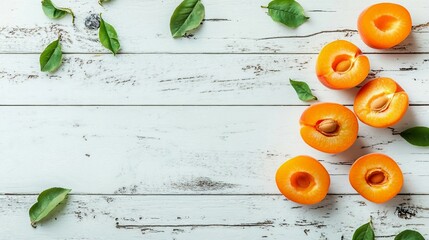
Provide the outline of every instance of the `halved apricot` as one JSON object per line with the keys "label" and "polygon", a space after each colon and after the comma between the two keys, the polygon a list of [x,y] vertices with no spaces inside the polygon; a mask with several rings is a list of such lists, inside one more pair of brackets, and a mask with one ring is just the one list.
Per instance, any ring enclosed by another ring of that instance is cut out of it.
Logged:
{"label": "halved apricot", "polygon": [[326,196],[328,192],[330,184],[330,177],[324,166],[317,160],[309,156],[297,156],[287,161],[278,168],[276,175],[276,183],[281,193],[290,200],[302,204],[315,204],[323,200]]}
{"label": "halved apricot", "polygon": [[371,6],[364,10],[360,15],[358,19],[358,31],[363,41],[369,46],[373,48],[382,49],[390,48],[402,42],[410,34],[412,27],[412,20],[410,14],[406,8],[398,4],[392,3],[379,3]]}
{"label": "halved apricot", "polygon": [[354,143],[357,138],[358,128],[358,122],[356,117],[352,111],[342,105],[335,103],[317,103],[306,109],[301,116],[300,121],[301,127],[300,132],[301,136],[306,143],[317,150],[328,153],[338,153],[346,150]]}
{"label": "halved apricot", "polygon": [[346,89],[354,87],[365,80],[370,70],[370,66],[369,59],[365,56],[364,56],[359,48],[350,42],[343,40],[336,40],[324,46],[318,56],[316,66],[316,73],[319,80],[327,87],[333,89]]}
{"label": "halved apricot", "polygon": [[392,126],[393,125],[400,121],[407,111],[408,105],[408,95],[395,81],[390,78],[383,77],[375,79],[367,83],[360,89],[355,98],[354,103],[354,110],[359,119],[366,124],[371,126],[380,128]]}
{"label": "halved apricot", "polygon": [[377,153],[373,153],[360,157],[352,166],[349,175],[349,180],[353,188],[361,195],[368,200],[377,203],[384,203],[391,199],[399,193],[403,184],[403,175],[401,170],[395,161],[387,155]]}

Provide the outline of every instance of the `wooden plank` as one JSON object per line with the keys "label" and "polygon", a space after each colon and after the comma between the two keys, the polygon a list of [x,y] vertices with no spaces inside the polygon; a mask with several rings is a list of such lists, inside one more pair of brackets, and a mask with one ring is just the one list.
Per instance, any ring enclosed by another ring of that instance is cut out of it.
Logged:
{"label": "wooden plank", "polygon": [[1,234],[4,239],[23,239],[29,236],[34,240],[45,239],[101,239],[106,240],[115,239],[173,239],[182,240],[205,239],[213,237],[217,239],[321,239],[350,239],[355,229],[372,218],[377,239],[393,239],[393,236],[406,229],[415,229],[422,233],[425,237],[429,237],[429,196],[399,196],[386,204],[378,205],[365,201],[359,196],[328,196],[321,204],[310,206],[301,206],[285,200],[282,196],[91,196],[81,196],[71,195],[66,205],[61,206],[57,214],[41,224],[35,229],[31,228],[28,217],[28,210],[37,196],[0,196],[0,205],[8,207],[0,208]]}
{"label": "wooden plank", "polygon": [[[225,55],[221,54],[207,55],[196,54],[176,55],[120,55],[116,57],[105,55],[66,55],[63,66],[54,74],[40,73],[37,55],[0,55],[0,105],[37,105],[43,104],[86,105],[90,104],[151,105],[304,105],[309,104],[299,100],[289,82],[289,78],[307,81],[320,101],[331,101],[351,105],[358,88],[345,91],[334,91],[327,88],[318,81],[314,70],[316,55]],[[426,70],[429,66],[429,54],[369,55],[373,69],[369,78],[384,76],[395,78],[410,95],[410,103],[415,104],[428,104],[429,88],[425,87],[429,80]]]}
{"label": "wooden plank", "polygon": [[274,180],[276,169],[287,159],[300,154],[306,154],[319,158],[332,175],[331,193],[355,193],[348,183],[348,173],[351,163],[361,155],[372,152],[386,153],[398,161],[405,175],[404,193],[428,193],[429,175],[427,171],[429,167],[429,149],[409,145],[400,136],[391,134],[416,125],[426,125],[429,118],[429,107],[411,107],[404,120],[393,129],[375,129],[361,125],[359,138],[349,151],[336,155],[324,154],[310,148],[300,139],[298,119],[305,107],[294,107],[85,107],[0,107],[0,114],[0,148],[1,163],[0,176],[7,176],[0,181],[0,193],[34,193],[49,186],[61,185],[74,189],[75,193],[169,194],[183,193],[196,194],[245,194],[278,193]]}
{"label": "wooden plank", "polygon": [[123,52],[140,53],[166,52],[171,53],[292,53],[318,53],[323,45],[335,39],[345,39],[356,43],[366,52],[428,52],[429,37],[427,13],[429,9],[429,4],[427,0],[404,1],[394,0],[408,8],[412,15],[415,27],[412,36],[394,49],[379,51],[366,47],[360,39],[356,31],[357,17],[362,10],[374,2],[370,0],[337,2],[333,1],[320,1],[304,0],[300,1],[311,20],[294,31],[272,21],[264,9],[259,8],[261,4],[268,4],[269,1],[249,0],[226,1],[210,0],[203,1],[206,7],[206,20],[201,28],[191,37],[187,39],[175,40],[170,37],[169,24],[171,14],[180,1],[132,0],[108,3],[103,8],[94,1],[78,0],[74,1],[56,0],[56,5],[72,7],[77,16],[76,25],[72,26],[70,17],[55,21],[44,16],[39,1],[17,0],[10,2],[1,2],[0,14],[3,18],[0,27],[0,53],[40,53],[47,44],[61,34],[63,38],[64,51],[78,53],[108,53],[98,42],[97,30],[91,30],[85,27],[85,20],[90,14],[103,12],[106,20],[115,26],[118,31],[123,48]]}

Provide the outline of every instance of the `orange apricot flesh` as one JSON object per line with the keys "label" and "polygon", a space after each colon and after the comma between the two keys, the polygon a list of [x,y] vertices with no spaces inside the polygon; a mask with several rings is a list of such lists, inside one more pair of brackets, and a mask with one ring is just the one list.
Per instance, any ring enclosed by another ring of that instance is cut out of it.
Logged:
{"label": "orange apricot flesh", "polygon": [[373,153],[360,157],[352,166],[349,175],[349,180],[353,188],[362,196],[368,200],[377,203],[383,203],[388,201],[397,195],[401,190],[403,183],[403,175],[401,170],[395,161],[387,155],[377,153]]}
{"label": "orange apricot flesh", "polygon": [[407,38],[411,31],[412,27],[412,20],[410,14],[406,8],[398,4],[392,3],[379,3],[371,6],[364,10],[360,15],[358,19],[358,31],[363,41],[369,46],[373,48],[382,49],[390,48],[400,43]]}
{"label": "orange apricot flesh", "polygon": [[317,160],[311,157],[302,155],[292,158],[279,167],[276,174],[276,183],[280,191],[285,197],[294,202],[301,204],[314,204],[318,203],[324,199],[328,192],[330,184],[330,177],[324,166]]}
{"label": "orange apricot flesh", "polygon": [[319,80],[327,87],[333,89],[346,89],[354,87],[365,80],[370,70],[370,66],[369,59],[365,56],[364,56],[359,48],[350,42],[343,40],[336,40],[324,46],[318,56],[316,66],[316,73]]}
{"label": "orange apricot flesh", "polygon": [[357,138],[358,128],[358,122],[356,117],[352,111],[342,105],[335,103],[317,103],[306,109],[301,116],[300,121],[301,128],[300,133],[303,140],[312,147],[320,151],[328,153],[338,153],[344,151],[353,145],[353,144]]}
{"label": "orange apricot flesh", "polygon": [[357,116],[361,121],[370,126],[381,128],[392,126],[401,120],[405,114],[409,103],[407,94],[393,79],[384,77],[375,79],[367,83],[360,89],[355,98],[354,103],[354,110]]}

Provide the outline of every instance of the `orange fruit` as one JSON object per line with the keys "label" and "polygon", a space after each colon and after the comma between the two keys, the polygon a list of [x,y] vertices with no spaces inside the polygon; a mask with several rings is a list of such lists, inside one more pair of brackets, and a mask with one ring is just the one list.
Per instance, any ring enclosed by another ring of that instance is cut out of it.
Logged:
{"label": "orange fruit", "polygon": [[349,175],[349,180],[353,188],[361,195],[368,200],[377,203],[384,203],[396,196],[401,190],[403,183],[403,175],[401,170],[395,161],[387,155],[377,153],[373,153],[360,157],[352,166]]}
{"label": "orange fruit", "polygon": [[354,103],[354,110],[358,118],[367,125],[380,128],[388,127],[393,125],[400,121],[405,114],[408,108],[408,95],[393,79],[384,77],[375,79],[367,83],[360,89],[355,98]]}
{"label": "orange fruit", "polygon": [[412,21],[411,16],[407,9],[398,4],[392,3],[379,3],[371,6],[364,10],[360,15],[358,19],[358,31],[363,41],[369,46],[373,48],[382,49],[390,48],[400,43],[407,38],[411,31],[412,27]]}
{"label": "orange fruit", "polygon": [[302,114],[300,120],[301,127],[300,132],[302,139],[310,146],[320,151],[328,153],[338,153],[344,151],[353,145],[353,144],[357,138],[358,128],[358,122],[356,117],[352,111],[342,105],[335,103],[317,103],[306,109]]}
{"label": "orange fruit", "polygon": [[332,89],[348,89],[356,86],[366,79],[367,76],[370,71],[370,64],[369,60],[356,45],[344,40],[336,40],[323,47],[318,56],[316,66],[316,74],[321,83]]}
{"label": "orange fruit", "polygon": [[290,200],[302,204],[315,204],[323,200],[326,196],[328,192],[330,184],[330,176],[322,164],[315,159],[309,156],[297,156],[287,161],[278,168],[276,175],[276,183],[281,193]]}

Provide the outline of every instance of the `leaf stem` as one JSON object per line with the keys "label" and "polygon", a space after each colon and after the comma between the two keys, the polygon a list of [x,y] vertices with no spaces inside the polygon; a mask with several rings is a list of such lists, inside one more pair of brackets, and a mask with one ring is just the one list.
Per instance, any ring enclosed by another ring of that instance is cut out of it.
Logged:
{"label": "leaf stem", "polygon": [[72,16],[72,24],[75,25],[75,16],[74,12],[70,9],[72,8],[59,8],[59,10],[64,11],[68,13]]}
{"label": "leaf stem", "polygon": [[70,13],[72,17],[72,24],[75,25],[75,16],[73,11],[71,10],[70,9]]}
{"label": "leaf stem", "polygon": [[268,6],[261,6],[261,8],[266,8],[267,10]]}

